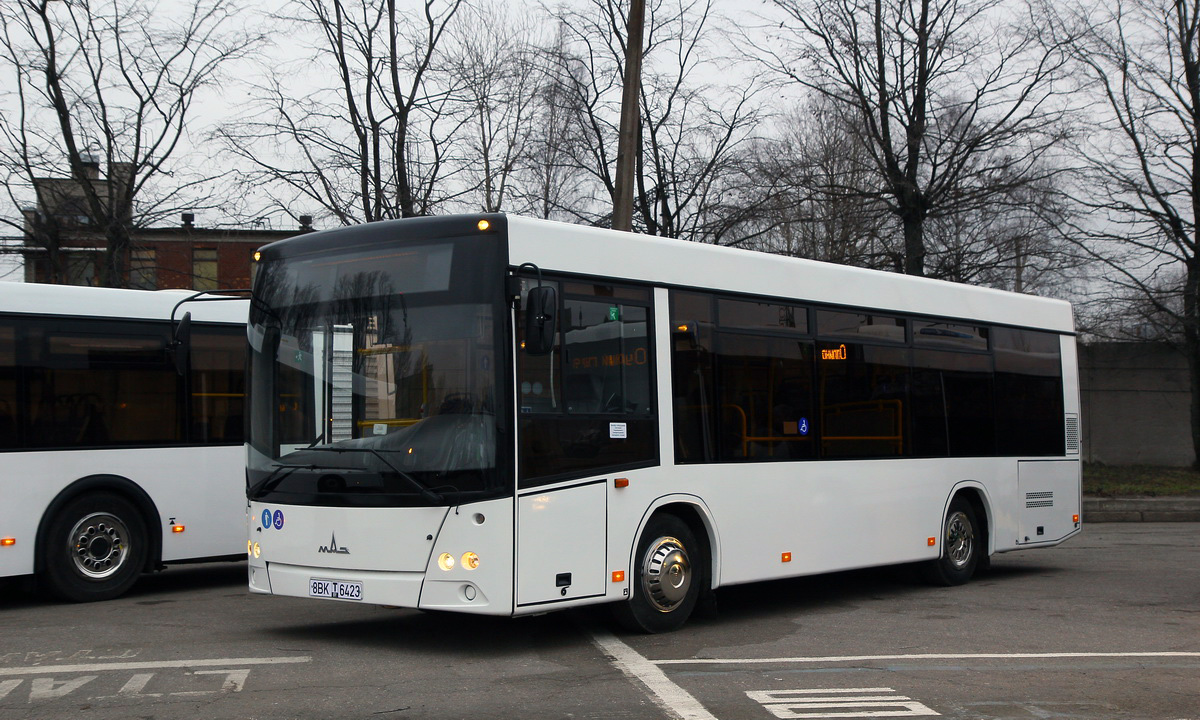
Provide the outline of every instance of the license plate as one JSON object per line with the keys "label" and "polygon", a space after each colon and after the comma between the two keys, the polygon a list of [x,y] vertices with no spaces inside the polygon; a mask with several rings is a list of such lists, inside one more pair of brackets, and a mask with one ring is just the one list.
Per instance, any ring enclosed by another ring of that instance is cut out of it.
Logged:
{"label": "license plate", "polygon": [[310,580],[309,595],[313,597],[348,600],[362,600],[362,584],[358,582],[350,582],[319,579],[314,578]]}

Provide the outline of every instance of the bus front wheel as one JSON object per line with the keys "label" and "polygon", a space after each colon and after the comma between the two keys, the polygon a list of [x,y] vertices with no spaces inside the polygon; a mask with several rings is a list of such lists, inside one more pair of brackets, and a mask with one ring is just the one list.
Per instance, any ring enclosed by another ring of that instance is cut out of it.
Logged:
{"label": "bus front wheel", "polygon": [[639,541],[635,555],[634,576],[631,583],[631,598],[615,607],[617,621],[626,628],[637,632],[656,633],[673,631],[682,626],[695,608],[706,575],[703,554],[690,528],[678,517],[668,514],[660,514],[651,518]]}
{"label": "bus front wheel", "polygon": [[85,602],[112,599],[124,593],[134,584],[146,563],[148,548],[147,535],[142,517],[134,505],[123,497],[109,493],[89,493],[69,501],[50,522],[45,538],[43,579],[48,590],[57,597],[74,602]]}
{"label": "bus front wheel", "polygon": [[922,569],[926,580],[936,585],[951,586],[964,584],[971,579],[980,561],[980,556],[986,546],[984,537],[980,531],[974,510],[970,502],[960,496],[952,501],[944,523],[942,542],[943,546],[941,557],[925,563]]}

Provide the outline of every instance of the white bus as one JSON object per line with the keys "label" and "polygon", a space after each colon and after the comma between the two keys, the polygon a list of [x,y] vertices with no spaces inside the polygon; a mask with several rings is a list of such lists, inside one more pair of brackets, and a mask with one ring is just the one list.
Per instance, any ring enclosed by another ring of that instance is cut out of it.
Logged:
{"label": "white bus", "polygon": [[64,600],[83,601],[110,599],[126,591],[143,572],[161,568],[166,563],[204,559],[245,557],[244,426],[247,300],[182,291],[144,291],[13,283],[0,285],[0,523],[0,577],[35,575],[38,584]]}
{"label": "white bus", "polygon": [[608,601],[632,628],[654,632],[677,628],[705,595],[719,586],[914,561],[938,584],[962,584],[995,553],[1057,544],[1080,531],[1079,399],[1072,311],[1066,302],[752,252],[502,215],[404,219],[322,232],[282,241],[262,248],[250,314],[249,585],[254,592],[496,615],[521,615]]}

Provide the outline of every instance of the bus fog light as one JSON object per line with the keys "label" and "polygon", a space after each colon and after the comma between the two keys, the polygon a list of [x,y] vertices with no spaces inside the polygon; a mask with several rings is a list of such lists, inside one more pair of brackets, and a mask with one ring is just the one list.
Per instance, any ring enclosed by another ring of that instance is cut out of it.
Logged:
{"label": "bus fog light", "polygon": [[450,553],[442,553],[438,559],[438,566],[444,571],[449,571],[455,566],[455,558]]}
{"label": "bus fog light", "polygon": [[476,569],[479,565],[480,560],[478,555],[473,552],[467,552],[462,555],[461,563],[464,568],[470,570]]}
{"label": "bus fog light", "polygon": [[477,595],[477,590],[473,585],[467,584],[461,587],[462,597],[468,602],[476,600]]}

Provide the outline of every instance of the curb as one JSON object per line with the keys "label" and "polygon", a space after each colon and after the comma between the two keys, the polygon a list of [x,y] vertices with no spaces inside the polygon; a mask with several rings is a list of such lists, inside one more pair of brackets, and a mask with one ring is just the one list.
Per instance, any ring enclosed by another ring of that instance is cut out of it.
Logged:
{"label": "curb", "polygon": [[1108,522],[1200,522],[1200,497],[1146,497],[1124,498],[1084,497],[1082,507],[1083,522],[1103,523]]}

